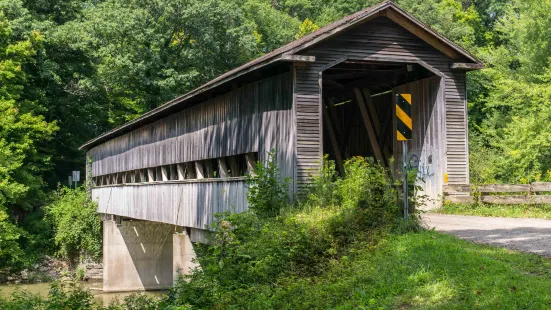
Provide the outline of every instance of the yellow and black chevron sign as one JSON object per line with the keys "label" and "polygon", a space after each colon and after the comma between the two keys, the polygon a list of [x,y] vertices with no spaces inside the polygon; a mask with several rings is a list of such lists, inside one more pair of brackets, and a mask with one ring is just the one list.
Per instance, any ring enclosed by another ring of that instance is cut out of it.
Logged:
{"label": "yellow and black chevron sign", "polygon": [[396,94],[396,106],[397,128],[397,140],[401,141],[410,140],[412,139],[412,128],[413,130],[411,111],[412,111],[411,102],[411,94]]}

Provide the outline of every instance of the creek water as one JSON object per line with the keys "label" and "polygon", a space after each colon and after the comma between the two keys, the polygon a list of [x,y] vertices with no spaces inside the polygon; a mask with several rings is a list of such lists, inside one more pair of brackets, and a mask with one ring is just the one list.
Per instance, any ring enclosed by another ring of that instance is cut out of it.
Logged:
{"label": "creek water", "polygon": [[[97,301],[105,306],[109,305],[113,301],[117,300],[121,303],[123,303],[125,297],[138,292],[138,291],[132,292],[126,292],[106,293],[102,291],[102,281],[88,281],[86,282],[81,282],[82,286],[91,290],[92,293]],[[31,284],[0,284],[0,296],[4,298],[9,299],[16,290],[25,290],[31,293],[45,297],[49,294],[50,287],[50,283],[35,283]],[[165,293],[162,291],[139,291],[142,293],[148,296],[161,296]]]}

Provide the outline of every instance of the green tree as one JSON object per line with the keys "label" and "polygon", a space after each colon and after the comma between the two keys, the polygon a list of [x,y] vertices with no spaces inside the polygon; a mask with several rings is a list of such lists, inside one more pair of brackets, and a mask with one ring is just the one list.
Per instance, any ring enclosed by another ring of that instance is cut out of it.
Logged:
{"label": "green tree", "polygon": [[0,226],[2,230],[0,234],[6,242],[2,247],[7,246],[10,250],[2,250],[3,255],[12,255],[11,261],[16,260],[20,253],[14,242],[17,240],[19,246],[23,244],[32,245],[32,240],[13,224],[21,220],[26,215],[36,210],[36,205],[46,198],[45,185],[41,176],[50,163],[50,157],[41,150],[40,146],[52,138],[53,134],[58,128],[55,123],[49,123],[39,114],[43,109],[35,102],[25,98],[24,93],[28,90],[26,68],[34,63],[37,52],[42,48],[43,36],[37,31],[29,33],[26,40],[17,40],[13,34],[12,24],[0,10],[0,112],[1,116],[0,121]]}
{"label": "green tree", "polygon": [[46,216],[51,222],[54,228],[54,237],[55,243],[59,250],[58,255],[66,259],[71,263],[75,263],[81,255],[89,255],[93,258],[97,259],[101,258],[102,248],[101,222],[97,213],[97,205],[92,202],[85,190],[81,188],[74,190],[66,188],[60,188],[52,204],[46,206]]}
{"label": "green tree", "polygon": [[110,119],[112,125],[117,125],[180,95],[185,93],[220,74],[233,68],[253,58],[258,55],[257,40],[254,34],[254,25],[246,19],[243,10],[236,2],[216,0],[199,1],[195,0],[161,1],[110,0],[88,6],[82,13],[82,18],[69,22],[58,28],[55,35],[56,39],[66,43],[72,48],[89,56],[97,71],[97,77],[108,95]]}

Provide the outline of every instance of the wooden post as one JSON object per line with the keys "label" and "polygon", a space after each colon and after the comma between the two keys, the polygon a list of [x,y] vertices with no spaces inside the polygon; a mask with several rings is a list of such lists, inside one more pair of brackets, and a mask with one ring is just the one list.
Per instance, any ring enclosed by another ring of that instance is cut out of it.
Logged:
{"label": "wooden post", "polygon": [[331,122],[334,126],[336,137],[341,139],[343,138],[341,128],[342,128],[341,123],[338,116],[333,99],[329,98],[327,101],[327,107],[329,110],[329,115]]}
{"label": "wooden post", "polygon": [[203,162],[201,161],[196,161],[195,164],[196,178],[199,179],[203,179],[205,178],[204,167]]}
{"label": "wooden post", "polygon": [[323,110],[323,115],[322,115],[324,123],[328,133],[330,140],[335,156],[337,167],[339,171],[340,175],[344,177],[345,173],[344,168],[343,161],[337,137],[334,130],[333,125],[330,118],[328,114],[328,108],[327,108]]}
{"label": "wooden post", "polygon": [[177,164],[177,175],[178,175],[177,179],[180,180],[184,180],[185,178],[185,164]]}
{"label": "wooden post", "polygon": [[228,178],[229,176],[228,168],[227,167],[225,158],[220,158],[219,157],[218,162],[220,177],[223,178]]}
{"label": "wooden post", "polygon": [[139,182],[143,183],[146,182],[146,170],[144,169],[140,169],[139,171],[138,169],[139,177]]}
{"label": "wooden post", "polygon": [[361,115],[368,133],[368,136],[371,144],[375,159],[380,163],[384,163],[383,157],[379,146],[377,142],[377,136],[374,130],[373,125],[369,117],[369,115],[360,90],[358,88],[354,88],[355,93],[357,102],[360,108]]}
{"label": "wooden post", "polygon": [[214,178],[214,171],[212,163],[212,160],[209,159],[204,161],[205,174],[207,178]]}
{"label": "wooden post", "polygon": [[176,170],[177,170],[176,165],[173,164],[169,166],[170,168],[170,180],[177,180],[178,178]]}
{"label": "wooden post", "polygon": [[390,146],[393,144],[389,143],[387,145],[387,138],[389,131],[392,127],[392,108],[391,106],[388,110],[382,130],[380,135],[379,136],[379,140],[378,142],[381,147],[386,150],[388,149],[389,154],[390,152]]}
{"label": "wooden post", "polygon": [[245,155],[247,166],[247,172],[252,175],[255,175],[255,169],[256,161],[254,155],[254,153],[247,153]]}
{"label": "wooden post", "polygon": [[[383,133],[383,129],[379,120],[375,105],[372,100],[370,92],[368,89],[363,89],[363,94],[366,103],[369,110],[369,113],[373,122],[373,126],[377,137],[378,137],[377,142],[380,148],[385,156],[385,160],[390,157],[390,152],[387,145],[385,148],[381,141]],[[385,120],[388,123],[392,118],[390,113],[390,117]]]}
{"label": "wooden post", "polygon": [[163,181],[167,181],[169,180],[168,169],[168,168],[165,164],[165,166],[161,166],[161,180]]}
{"label": "wooden post", "polygon": [[148,182],[154,182],[155,180],[155,168],[149,168],[147,169],[148,175]]}
{"label": "wooden post", "polygon": [[236,158],[236,156],[231,156],[230,158],[229,156],[230,168],[230,172],[232,177],[238,177],[239,175],[239,170]]}
{"label": "wooden post", "polygon": [[136,183],[136,178],[137,172],[138,171],[134,170],[129,172],[130,174],[130,183]]}
{"label": "wooden post", "polygon": [[189,179],[195,179],[196,177],[195,171],[195,167],[193,162],[189,162],[185,164],[186,166],[186,171],[187,175],[186,178]]}

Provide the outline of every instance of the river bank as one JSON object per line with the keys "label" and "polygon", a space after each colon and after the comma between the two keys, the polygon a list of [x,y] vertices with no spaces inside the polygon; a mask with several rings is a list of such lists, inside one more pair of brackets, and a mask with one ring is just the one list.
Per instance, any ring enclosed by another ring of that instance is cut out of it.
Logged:
{"label": "river bank", "polygon": [[[80,282],[83,288],[90,290],[97,302],[105,306],[109,305],[115,301],[123,302],[125,297],[138,292],[147,296],[152,297],[161,296],[166,292],[162,291],[139,291],[127,292],[107,293],[103,292],[102,281],[100,280],[89,280]],[[0,297],[9,298],[19,291],[25,290],[35,295],[38,295],[42,297],[47,297],[50,290],[50,283],[31,283],[27,284],[0,284]]]}
{"label": "river bank", "polygon": [[103,278],[103,264],[100,262],[95,262],[90,259],[86,259],[80,262],[74,270],[70,271],[69,265],[66,261],[57,259],[47,256],[45,256],[42,260],[30,267],[17,272],[7,273],[9,272],[0,272],[0,285],[4,284],[8,285],[19,284],[29,284],[50,282],[54,280],[59,279],[73,271],[77,276],[83,280],[101,281]]}

